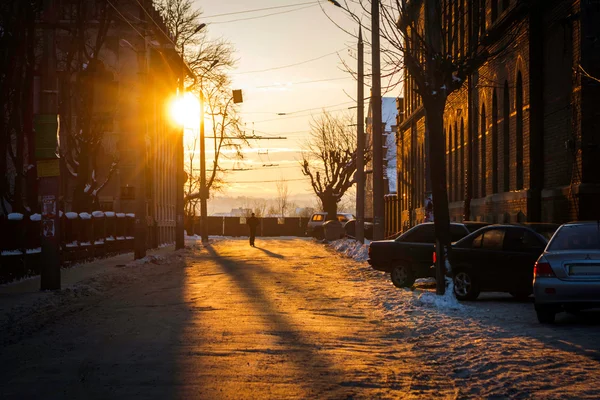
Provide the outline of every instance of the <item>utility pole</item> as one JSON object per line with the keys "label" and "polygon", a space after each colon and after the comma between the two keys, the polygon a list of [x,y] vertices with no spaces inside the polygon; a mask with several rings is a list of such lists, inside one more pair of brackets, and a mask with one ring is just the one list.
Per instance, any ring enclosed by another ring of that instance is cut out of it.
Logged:
{"label": "utility pole", "polygon": [[41,264],[41,290],[59,290],[61,286],[60,261],[60,223],[59,208],[60,186],[60,161],[57,155],[59,128],[58,101],[56,62],[55,28],[57,19],[55,0],[44,0],[42,20],[45,22],[44,26],[41,77],[40,113],[35,117],[36,141],[36,158],[39,181],[38,191],[42,202],[42,222],[41,245],[42,251]]}
{"label": "utility pole", "polygon": [[205,132],[204,109],[204,97],[202,85],[199,92],[200,104],[200,191],[201,219],[201,240],[203,244],[208,244],[208,231],[207,207],[208,189],[206,185],[206,166],[205,143]]}
{"label": "utility pole", "polygon": [[140,259],[146,256],[147,217],[146,194],[146,143],[148,116],[146,89],[148,72],[147,57],[147,38],[145,13],[143,9],[144,5],[140,5],[139,17],[142,21],[143,43],[143,51],[136,51],[138,66],[139,87],[138,92],[138,129],[137,140],[134,140],[137,150],[136,187],[137,185],[135,201],[136,205],[135,222],[134,259]]}
{"label": "utility pole", "polygon": [[[183,123],[175,144],[176,162],[176,196],[175,211],[176,215],[175,236],[175,249],[177,250],[185,248],[184,227],[184,155],[184,135],[185,127]],[[184,97],[184,84],[186,72],[186,67],[184,55],[184,43],[182,43],[181,52],[181,58],[182,68],[179,86],[179,94],[182,100]]]}
{"label": "utility pole", "polygon": [[372,27],[372,91],[371,96],[372,118],[371,122],[372,126],[373,168],[373,240],[382,240],[384,237],[384,205],[383,152],[382,134],[381,85],[380,57],[379,0],[372,0],[371,5]]}
{"label": "utility pole", "polygon": [[358,65],[357,110],[357,158],[356,165],[357,169],[356,174],[357,187],[356,196],[356,223],[355,232],[356,238],[360,243],[364,243],[364,215],[365,193],[364,153],[365,146],[364,125],[364,45],[362,35],[362,27],[359,25],[358,48]]}

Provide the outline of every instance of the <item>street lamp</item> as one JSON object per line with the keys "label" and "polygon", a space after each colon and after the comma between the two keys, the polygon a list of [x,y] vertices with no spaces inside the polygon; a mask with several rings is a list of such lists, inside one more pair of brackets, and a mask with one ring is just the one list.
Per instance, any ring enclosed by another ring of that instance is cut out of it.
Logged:
{"label": "street lamp", "polygon": [[359,31],[357,47],[358,53],[357,67],[358,71],[357,94],[357,129],[356,172],[357,189],[356,192],[356,223],[355,234],[357,242],[364,243],[364,213],[365,191],[364,154],[365,143],[364,126],[364,47],[362,36],[362,25],[359,19],[350,11],[342,6],[336,0],[328,0],[333,4],[349,13],[355,19],[359,25]]}

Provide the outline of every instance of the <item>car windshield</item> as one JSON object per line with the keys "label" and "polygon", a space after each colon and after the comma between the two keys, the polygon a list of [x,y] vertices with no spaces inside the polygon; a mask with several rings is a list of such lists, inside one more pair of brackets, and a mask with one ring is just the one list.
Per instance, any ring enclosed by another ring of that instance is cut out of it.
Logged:
{"label": "car windshield", "polygon": [[600,250],[600,223],[598,224],[572,225],[562,226],[554,235],[548,246],[547,251],[574,250]]}

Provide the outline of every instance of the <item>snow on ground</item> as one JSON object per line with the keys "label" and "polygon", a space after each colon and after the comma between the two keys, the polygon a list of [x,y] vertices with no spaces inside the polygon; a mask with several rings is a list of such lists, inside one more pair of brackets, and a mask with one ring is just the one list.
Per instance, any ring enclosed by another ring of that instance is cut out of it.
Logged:
{"label": "snow on ground", "polygon": [[373,270],[365,260],[366,248],[352,240],[344,239],[330,244],[331,248],[357,261],[348,265],[349,271],[364,283],[365,291],[371,293],[370,301],[384,313],[387,322],[397,327],[400,340],[412,344],[412,351],[419,355],[422,365],[419,371],[415,371],[415,381],[435,383],[446,389],[454,387],[454,398],[583,398],[600,399],[600,341],[600,311],[586,311],[577,316],[559,314],[555,325],[538,324],[531,298],[525,301],[518,301],[504,293],[482,293],[476,302],[456,302],[450,287],[445,296],[436,296],[433,289],[399,289],[393,286],[387,273]]}

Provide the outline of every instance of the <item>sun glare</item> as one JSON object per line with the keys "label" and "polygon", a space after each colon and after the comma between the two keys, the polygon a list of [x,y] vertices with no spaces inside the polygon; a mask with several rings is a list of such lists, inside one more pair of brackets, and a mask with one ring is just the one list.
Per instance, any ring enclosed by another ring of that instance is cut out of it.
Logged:
{"label": "sun glare", "polygon": [[198,99],[191,93],[185,93],[184,98],[177,97],[171,102],[170,111],[171,118],[179,125],[186,127],[194,128],[198,126],[200,108]]}

